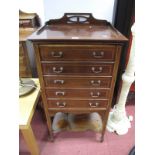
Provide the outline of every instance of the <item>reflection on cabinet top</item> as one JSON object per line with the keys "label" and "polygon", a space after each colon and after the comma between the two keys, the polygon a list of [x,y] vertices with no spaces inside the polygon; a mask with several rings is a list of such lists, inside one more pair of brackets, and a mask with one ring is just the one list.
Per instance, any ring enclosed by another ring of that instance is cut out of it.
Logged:
{"label": "reflection on cabinet top", "polygon": [[118,31],[108,22],[105,20],[100,20],[96,19],[89,13],[65,13],[63,17],[59,19],[55,19],[47,21],[44,26],[34,33],[27,39],[29,39],[33,41],[44,40],[70,40],[89,40],[87,41],[96,40],[108,42],[126,42],[128,39],[124,36]]}

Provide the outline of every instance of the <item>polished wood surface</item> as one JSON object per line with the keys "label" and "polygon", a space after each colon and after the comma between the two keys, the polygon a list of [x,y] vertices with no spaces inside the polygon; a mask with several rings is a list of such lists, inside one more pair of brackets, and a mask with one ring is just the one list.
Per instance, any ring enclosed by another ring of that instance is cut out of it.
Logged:
{"label": "polished wood surface", "polygon": [[99,108],[104,108],[106,109],[108,105],[108,100],[99,100],[101,99],[91,100],[88,99],[84,100],[80,100],[70,99],[72,100],[67,99],[59,100],[61,99],[57,99],[53,100],[48,100],[48,109],[51,110],[54,108],[54,109],[56,108],[60,110],[63,109],[68,108],[66,109],[71,108],[94,108],[92,109]]}
{"label": "polished wood surface", "polygon": [[50,20],[40,29],[36,32],[32,34],[29,38],[33,43],[35,50],[37,66],[39,78],[41,84],[43,103],[47,120],[47,123],[51,140],[53,140],[53,129],[51,128],[54,115],[58,112],[73,113],[77,114],[84,113],[98,112],[101,117],[103,123],[103,127],[101,137],[102,142],[110,108],[115,84],[122,46],[128,40],[120,33],[108,22],[104,20],[98,20],[88,13],[67,13],[60,19]]}
{"label": "polished wood surface", "polygon": [[106,63],[79,63],[66,63],[68,62],[64,63],[58,62],[60,63],[42,63],[43,74],[46,75],[80,75],[99,76],[111,76],[113,71],[113,62],[112,64]]}
{"label": "polished wood surface", "polygon": [[43,30],[43,31],[41,34],[37,35],[37,32],[31,35],[31,36],[29,39],[36,41],[34,40],[67,40],[102,40],[110,42],[111,41],[121,42],[122,41],[127,41],[127,39],[120,33],[114,29],[113,31],[110,26],[95,26],[97,25],[89,26],[86,25],[82,26],[77,26],[59,25],[53,26],[49,26]]}
{"label": "polished wood surface", "polygon": [[62,76],[58,77],[57,75],[55,76],[50,76],[46,75],[48,76],[44,76],[45,87],[50,88],[75,88],[73,87],[80,88],[110,88],[111,82],[111,77],[97,77],[99,76],[91,77],[90,76],[84,77],[75,77],[71,76],[71,77]]}
{"label": "polished wood surface", "polygon": [[102,60],[110,61],[114,61],[115,57],[115,50],[116,46],[114,45],[103,45],[99,46],[90,45],[89,48],[85,46],[81,46],[76,45],[76,47],[72,45],[60,45],[62,46],[54,45],[41,45],[39,46],[40,50],[40,53],[42,61],[67,61],[65,60],[73,61],[77,60],[78,61],[91,61],[95,60],[104,61]]}
{"label": "polished wood surface", "polygon": [[45,90],[47,98],[47,99],[50,98],[83,98],[87,99],[89,98],[94,99],[96,98],[105,99],[109,98],[109,89],[104,89],[98,88],[100,89],[95,88],[91,89],[70,89],[72,88],[68,89],[62,89],[58,88],[56,89],[52,88],[54,89],[47,89]]}
{"label": "polished wood surface", "polygon": [[[65,14],[61,19],[55,20],[49,20],[44,27],[41,28],[40,31],[38,31],[32,35],[31,35],[30,39],[34,41],[39,40],[99,40],[106,41],[111,42],[109,41],[122,42],[127,41],[127,38],[125,37],[118,31],[113,27],[112,27],[110,23],[105,20],[98,20],[94,18],[93,17],[91,14],[85,14],[87,13],[81,14],[75,14],[67,13],[69,14]],[[82,18],[87,18],[84,23],[82,20],[80,22],[80,17]],[[70,22],[71,20],[72,17],[72,22]]]}

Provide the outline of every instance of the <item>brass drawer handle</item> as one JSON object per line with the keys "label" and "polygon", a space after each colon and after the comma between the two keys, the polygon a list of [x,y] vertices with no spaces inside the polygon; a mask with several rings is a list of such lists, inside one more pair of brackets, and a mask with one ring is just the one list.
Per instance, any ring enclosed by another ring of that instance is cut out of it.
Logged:
{"label": "brass drawer handle", "polygon": [[60,83],[58,84],[64,84],[64,80],[54,80],[54,84]]}
{"label": "brass drawer handle", "polygon": [[97,52],[93,52],[93,56],[96,58],[103,58],[104,54],[103,50],[102,52],[99,53],[101,54],[97,54]]}
{"label": "brass drawer handle", "polygon": [[63,69],[63,67],[58,67],[60,68],[53,67],[53,72],[56,73],[62,73]]}
{"label": "brass drawer handle", "polygon": [[65,92],[57,91],[59,92],[55,92],[55,95],[58,96],[64,96],[65,94]]}
{"label": "brass drawer handle", "polygon": [[92,67],[93,74],[94,73],[101,73],[103,69],[102,67],[99,67],[97,70],[96,67]]}
{"label": "brass drawer handle", "polygon": [[92,92],[90,93],[91,97],[96,98],[100,96],[100,92],[97,92],[95,95],[94,92]]}
{"label": "brass drawer handle", "polygon": [[91,84],[94,86],[100,86],[101,82],[101,80],[98,80],[94,81],[96,80],[91,80]]}
{"label": "brass drawer handle", "polygon": [[52,57],[59,58],[61,58],[63,56],[63,52],[59,51],[61,52],[51,52]]}
{"label": "brass drawer handle", "polygon": [[63,102],[59,103],[61,102],[56,102],[56,104],[57,106],[62,108],[66,106],[66,102]]}
{"label": "brass drawer handle", "polygon": [[98,102],[92,103],[91,102],[89,103],[90,107],[94,108],[99,106],[99,103]]}

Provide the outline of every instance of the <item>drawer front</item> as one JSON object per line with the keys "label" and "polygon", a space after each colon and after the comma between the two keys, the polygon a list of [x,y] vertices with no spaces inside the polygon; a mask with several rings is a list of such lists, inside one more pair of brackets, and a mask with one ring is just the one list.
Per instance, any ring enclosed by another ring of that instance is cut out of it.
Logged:
{"label": "drawer front", "polygon": [[48,108],[51,108],[49,109],[54,108],[107,108],[108,104],[108,100],[49,100],[47,101],[48,105]]}
{"label": "drawer front", "polygon": [[52,77],[44,76],[45,86],[45,87],[66,88],[70,88],[68,87],[73,88],[73,87],[78,88],[110,88],[111,82],[111,77],[92,77],[94,78],[88,77],[84,77],[80,78],[74,77],[70,78],[63,76],[58,77],[56,76]]}
{"label": "drawer front", "polygon": [[109,95],[109,89],[47,89],[45,90],[47,98],[84,98],[99,99],[108,99]]}
{"label": "drawer front", "polygon": [[68,63],[64,64],[65,63],[60,64],[48,63],[42,63],[43,74],[46,75],[84,75],[101,76],[111,76],[112,74],[113,68],[113,64],[79,64],[71,63],[73,64]]}
{"label": "drawer front", "polygon": [[50,45],[42,45],[44,46],[39,46],[41,59],[43,61],[52,61],[52,60],[56,61],[56,60],[60,61],[67,60],[72,61],[76,60],[83,61],[90,60],[88,61],[99,60],[114,61],[115,57],[115,46],[113,45],[95,46],[97,47],[91,46],[93,47],[86,46],[82,47],[70,46],[57,46],[57,47]]}

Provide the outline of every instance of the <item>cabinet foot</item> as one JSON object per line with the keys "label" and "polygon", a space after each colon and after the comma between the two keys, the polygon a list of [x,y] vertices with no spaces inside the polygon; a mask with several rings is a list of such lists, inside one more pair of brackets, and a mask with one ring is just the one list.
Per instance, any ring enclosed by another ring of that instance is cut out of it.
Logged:
{"label": "cabinet foot", "polygon": [[53,133],[50,133],[48,139],[50,142],[54,142],[54,137]]}
{"label": "cabinet foot", "polygon": [[48,139],[48,141],[53,142],[54,142],[54,137],[53,136],[49,136]]}
{"label": "cabinet foot", "polygon": [[100,142],[103,142],[104,140],[104,135],[102,133],[100,140]]}

